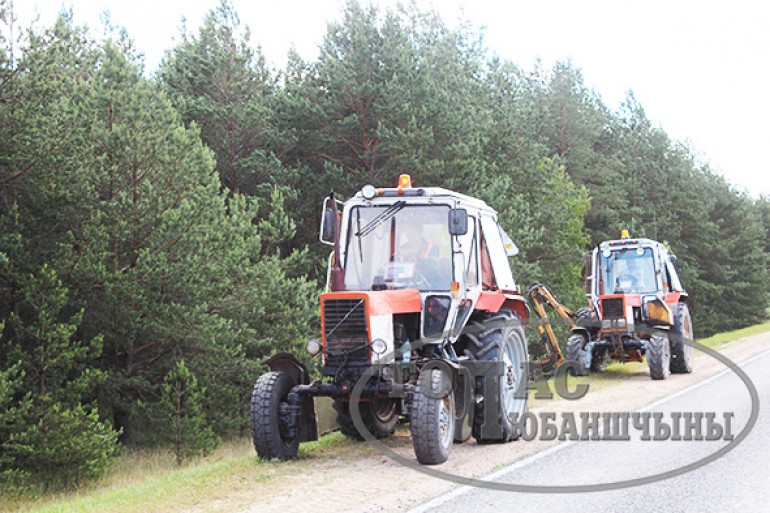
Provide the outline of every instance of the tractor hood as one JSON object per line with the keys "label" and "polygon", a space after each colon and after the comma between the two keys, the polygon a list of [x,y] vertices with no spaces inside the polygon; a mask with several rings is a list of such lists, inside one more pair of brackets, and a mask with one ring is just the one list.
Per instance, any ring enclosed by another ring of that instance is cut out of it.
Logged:
{"label": "tractor hood", "polygon": [[392,314],[417,313],[422,311],[422,302],[420,291],[416,289],[401,289],[399,290],[369,291],[356,291],[330,292],[321,294],[321,304],[330,299],[363,299],[367,313],[371,316],[375,316]]}

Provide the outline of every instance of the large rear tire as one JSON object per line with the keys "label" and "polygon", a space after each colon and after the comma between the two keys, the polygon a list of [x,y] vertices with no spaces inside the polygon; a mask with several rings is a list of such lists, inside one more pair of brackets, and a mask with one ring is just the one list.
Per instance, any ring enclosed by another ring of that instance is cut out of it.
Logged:
{"label": "large rear tire", "polygon": [[[399,407],[397,401],[390,399],[375,399],[365,402],[359,402],[358,406],[362,421],[372,435],[378,439],[388,437],[394,433],[399,417]],[[351,416],[349,402],[335,400],[333,406],[337,413],[337,422],[343,434],[353,439],[364,440],[363,436],[356,427]]]}
{"label": "large rear tire", "polygon": [[502,428],[502,438],[498,440],[485,440],[481,434],[485,418],[485,406],[484,402],[476,406],[473,424],[472,435],[479,442],[506,442],[517,439],[521,436],[519,423],[528,409],[528,384],[529,376],[526,365],[529,359],[524,329],[517,314],[508,310],[502,310],[498,313],[486,316],[471,324],[466,353],[474,359],[484,361],[500,361],[503,365],[503,374],[500,378],[498,419]]}
{"label": "large rear tire", "polygon": [[662,380],[669,376],[670,372],[671,353],[668,336],[664,334],[656,333],[650,336],[647,353],[646,355],[651,379],[656,380]]}
{"label": "large rear tire", "polygon": [[584,364],[583,359],[585,352],[584,347],[587,341],[585,337],[579,333],[575,333],[570,336],[567,342],[567,360],[572,363],[569,369],[571,374],[574,376],[586,376],[589,374],[587,369]]}
{"label": "large rear tire", "polygon": [[452,448],[454,435],[455,413],[454,396],[450,387],[443,387],[445,377],[439,369],[434,369],[420,375],[412,400],[410,422],[414,452],[419,463],[426,465],[434,465],[444,463],[448,458]]}
{"label": "large rear tire", "polygon": [[287,397],[294,384],[291,378],[283,372],[269,372],[262,375],[257,381],[254,387],[250,405],[250,426],[253,443],[257,453],[262,459],[275,459],[288,460],[296,457],[299,445],[298,436],[288,437],[285,414],[282,419],[281,411],[288,406]]}
{"label": "large rear tire", "polygon": [[578,309],[575,315],[575,323],[579,326],[587,329],[591,336],[595,338],[601,328],[601,324],[592,307],[583,307]]}
{"label": "large rear tire", "polygon": [[691,373],[693,369],[694,351],[692,322],[688,306],[684,303],[677,303],[674,313],[674,325],[671,331],[670,341],[671,351],[671,356],[670,369],[672,373]]}

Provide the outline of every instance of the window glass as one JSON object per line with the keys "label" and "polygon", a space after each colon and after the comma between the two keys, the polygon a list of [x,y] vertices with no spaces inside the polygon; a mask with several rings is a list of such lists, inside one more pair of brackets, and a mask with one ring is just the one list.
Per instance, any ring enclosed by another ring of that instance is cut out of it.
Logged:
{"label": "window glass", "polygon": [[407,206],[402,202],[391,205],[358,207],[351,209],[345,257],[345,290],[359,290],[412,288],[441,291],[449,290],[452,279],[451,238],[448,228],[448,206]]}
{"label": "window glass", "polygon": [[601,279],[604,285],[605,293],[628,293],[637,294],[654,293],[658,291],[652,248],[622,248],[610,252],[609,256],[601,255]]}

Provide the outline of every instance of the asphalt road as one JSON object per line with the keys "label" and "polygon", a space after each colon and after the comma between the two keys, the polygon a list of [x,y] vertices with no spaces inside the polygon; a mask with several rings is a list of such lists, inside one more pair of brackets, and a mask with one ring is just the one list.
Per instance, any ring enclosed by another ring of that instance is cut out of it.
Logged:
{"label": "asphalt road", "polygon": [[[737,447],[718,459],[689,473],[654,483],[611,491],[557,494],[496,491],[464,486],[415,508],[411,512],[515,512],[543,511],[549,513],[586,511],[591,512],[704,512],[717,511],[770,512],[770,414],[761,407],[770,400],[770,351],[741,364],[759,393],[759,417],[753,429]],[[497,482],[521,485],[571,486],[614,482],[650,476],[685,466],[713,454],[728,443],[724,441],[641,441],[636,430],[630,429],[631,441],[580,441],[562,444],[501,470],[486,478]],[[670,412],[714,412],[721,421],[724,412],[733,412],[732,433],[737,437],[751,416],[751,401],[747,388],[733,372],[727,372],[646,408],[651,412],[664,412],[664,418],[671,419]]]}

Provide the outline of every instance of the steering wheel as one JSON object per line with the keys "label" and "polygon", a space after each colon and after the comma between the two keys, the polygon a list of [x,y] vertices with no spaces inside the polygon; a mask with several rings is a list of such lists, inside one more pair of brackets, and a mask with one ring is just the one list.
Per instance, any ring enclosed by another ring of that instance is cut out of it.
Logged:
{"label": "steering wheel", "polygon": [[430,282],[427,278],[421,271],[415,270],[414,275],[414,282],[418,289],[424,290],[426,289],[430,289],[432,286]]}

